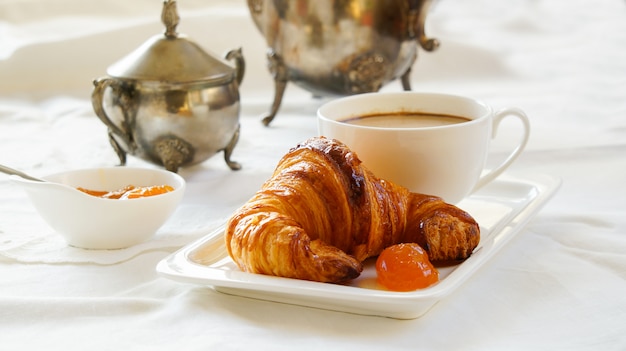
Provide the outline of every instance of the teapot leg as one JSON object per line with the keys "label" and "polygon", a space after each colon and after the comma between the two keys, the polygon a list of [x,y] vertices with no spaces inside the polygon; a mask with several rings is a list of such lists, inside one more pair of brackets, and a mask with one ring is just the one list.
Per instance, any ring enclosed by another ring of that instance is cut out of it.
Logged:
{"label": "teapot leg", "polygon": [[240,125],[238,125],[236,130],[233,136],[226,147],[224,149],[224,159],[227,164],[231,170],[237,170],[241,169],[241,164],[235,161],[231,160],[232,153],[239,139],[240,131]]}
{"label": "teapot leg", "polygon": [[275,92],[273,101],[270,112],[262,117],[262,122],[266,127],[270,124],[279,110],[288,80],[288,69],[279,54],[270,49],[267,55],[269,70],[273,77],[275,85]]}
{"label": "teapot leg", "polygon": [[410,79],[411,67],[410,67],[402,74],[401,79],[402,86],[404,91],[411,91],[412,88],[411,87]]}
{"label": "teapot leg", "polygon": [[126,153],[115,139],[114,137],[114,133],[110,130],[109,129],[108,134],[109,142],[112,147],[117,155],[120,161],[120,166],[124,166],[126,163]]}

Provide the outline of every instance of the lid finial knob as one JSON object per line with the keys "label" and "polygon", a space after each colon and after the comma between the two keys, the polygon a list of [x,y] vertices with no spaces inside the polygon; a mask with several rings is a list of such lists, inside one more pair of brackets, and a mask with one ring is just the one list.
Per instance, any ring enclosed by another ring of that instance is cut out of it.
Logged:
{"label": "lid finial knob", "polygon": [[177,9],[175,0],[165,0],[161,17],[162,21],[166,28],[164,35],[168,38],[176,38],[177,36],[176,28],[179,23],[180,18]]}

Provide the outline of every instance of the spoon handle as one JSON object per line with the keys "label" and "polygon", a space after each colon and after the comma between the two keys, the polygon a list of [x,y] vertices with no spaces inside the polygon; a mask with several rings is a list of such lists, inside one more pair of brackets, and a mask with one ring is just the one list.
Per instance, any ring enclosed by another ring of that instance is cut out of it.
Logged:
{"label": "spoon handle", "polygon": [[44,182],[44,180],[34,177],[22,172],[6,166],[0,164],[0,172],[2,172],[11,175],[16,175],[22,177],[22,178],[34,181]]}

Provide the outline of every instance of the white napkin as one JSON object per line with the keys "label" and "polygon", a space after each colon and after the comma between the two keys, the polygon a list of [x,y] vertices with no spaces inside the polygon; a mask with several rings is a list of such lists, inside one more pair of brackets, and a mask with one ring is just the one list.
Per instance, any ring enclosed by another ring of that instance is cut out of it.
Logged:
{"label": "white napkin", "polygon": [[208,207],[195,205],[182,205],[178,208],[170,219],[158,231],[153,238],[139,244],[124,249],[108,250],[90,250],[69,246],[60,235],[44,225],[33,223],[28,224],[32,230],[36,226],[38,234],[15,241],[7,238],[0,243],[0,255],[22,262],[37,263],[90,263],[106,265],[122,262],[148,251],[162,250],[171,252],[202,236],[210,233],[225,222],[226,218],[213,219]]}

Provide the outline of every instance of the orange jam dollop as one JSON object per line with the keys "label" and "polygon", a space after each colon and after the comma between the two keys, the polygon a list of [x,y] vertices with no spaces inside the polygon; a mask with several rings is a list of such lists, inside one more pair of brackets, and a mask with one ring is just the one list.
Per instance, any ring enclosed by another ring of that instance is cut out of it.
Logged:
{"label": "orange jam dollop", "polygon": [[390,246],[383,250],[377,259],[376,264],[377,282],[389,290],[407,292],[427,287],[439,281],[439,273],[429,260],[426,252],[422,247],[415,243],[404,243]]}
{"label": "orange jam dollop", "polygon": [[112,191],[107,191],[91,190],[79,187],[77,189],[87,194],[98,197],[110,199],[132,199],[146,197],[163,194],[175,190],[172,186],[167,185],[145,186],[139,186],[129,185],[124,188]]}

